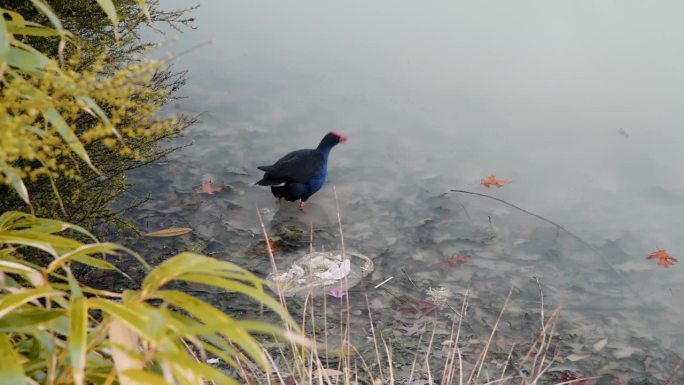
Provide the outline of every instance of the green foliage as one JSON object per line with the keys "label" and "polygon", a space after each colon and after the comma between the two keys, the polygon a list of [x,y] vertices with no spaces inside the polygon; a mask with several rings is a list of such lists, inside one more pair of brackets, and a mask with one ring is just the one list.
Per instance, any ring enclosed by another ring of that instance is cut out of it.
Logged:
{"label": "green foliage", "polygon": [[[236,368],[251,360],[264,370],[270,367],[263,349],[254,337],[254,333],[275,335],[290,340],[295,339],[279,328],[263,322],[237,320],[198,298],[165,286],[172,281],[198,282],[246,295],[275,312],[289,325],[297,327],[282,306],[264,292],[264,281],[234,264],[191,253],[182,253],[163,262],[148,273],[139,290],[131,290],[120,293],[94,289],[79,284],[72,273],[71,264],[82,263],[99,268],[114,269],[112,265],[97,256],[123,252],[145,261],[132,251],[118,245],[105,243],[84,243],[63,235],[65,231],[74,231],[90,238],[89,233],[80,227],[54,220],[42,219],[19,212],[8,212],[0,216],[0,361],[0,374],[4,384],[26,384],[26,376],[36,383],[65,384],[111,384],[116,379],[119,384],[202,384],[206,379],[218,384],[237,384],[235,380],[213,367],[195,358],[194,354],[204,357],[210,353]],[[53,260],[46,268],[25,261],[21,254],[28,249],[35,249],[50,256]]]}
{"label": "green foliage", "polygon": [[[124,172],[145,161],[155,159],[167,152],[154,145],[160,140],[178,132],[188,124],[187,120],[174,117],[159,117],[157,113],[183,81],[169,71],[164,62],[141,59],[139,55],[149,46],[141,43],[136,31],[146,19],[145,12],[152,12],[150,21],[183,22],[177,13],[158,12],[153,2],[149,7],[142,1],[89,1],[55,2],[54,9],[39,0],[4,5],[0,10],[4,16],[0,22],[0,196],[0,209],[7,210],[19,208],[20,204],[4,194],[2,184],[11,187],[26,204],[38,198],[36,214],[57,218],[56,206],[66,217],[80,221],[77,215],[87,215],[100,210],[124,189]],[[109,26],[107,16],[118,15],[116,28]],[[93,186],[92,180],[103,182]],[[85,198],[83,192],[92,194]]]}

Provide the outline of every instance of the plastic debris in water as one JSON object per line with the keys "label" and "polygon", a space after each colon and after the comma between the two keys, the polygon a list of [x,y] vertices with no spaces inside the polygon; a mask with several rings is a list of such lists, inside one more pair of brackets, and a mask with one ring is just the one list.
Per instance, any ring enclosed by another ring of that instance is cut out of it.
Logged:
{"label": "plastic debris in water", "polygon": [[339,299],[343,298],[346,293],[346,290],[342,288],[332,288],[328,293],[328,295]]}
{"label": "plastic debris in water", "polygon": [[335,291],[331,293],[330,289],[339,287],[350,288],[356,285],[359,281],[373,271],[373,262],[367,257],[355,252],[347,251],[344,257],[340,251],[332,251],[330,252],[314,252],[307,254],[295,261],[288,263],[289,267],[282,269],[279,274],[271,274],[270,279],[277,283],[277,289],[288,296],[297,294],[304,295],[329,295],[336,296],[341,294]]}

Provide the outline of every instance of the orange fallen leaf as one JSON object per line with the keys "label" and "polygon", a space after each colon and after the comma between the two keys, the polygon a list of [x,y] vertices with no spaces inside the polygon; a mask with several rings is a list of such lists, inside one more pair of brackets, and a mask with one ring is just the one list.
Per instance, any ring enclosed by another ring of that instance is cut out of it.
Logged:
{"label": "orange fallen leaf", "polygon": [[499,187],[503,187],[503,186],[511,183],[511,180],[507,179],[497,179],[494,174],[492,174],[486,178],[481,179],[480,183],[484,186],[488,188],[490,188],[490,186]]}
{"label": "orange fallen leaf", "polygon": [[662,249],[658,249],[648,255],[647,259],[658,259],[658,265],[667,268],[673,265],[679,261],[675,257],[671,256],[666,250]]}
{"label": "orange fallen leaf", "polygon": [[182,227],[171,227],[147,233],[143,234],[146,236],[151,237],[171,237],[186,234],[192,231],[192,228]]}
{"label": "orange fallen leaf", "polygon": [[219,186],[215,187],[212,186],[212,180],[208,180],[202,184],[200,188],[194,190],[196,193],[207,194],[211,195],[212,194],[223,191],[223,186]]}

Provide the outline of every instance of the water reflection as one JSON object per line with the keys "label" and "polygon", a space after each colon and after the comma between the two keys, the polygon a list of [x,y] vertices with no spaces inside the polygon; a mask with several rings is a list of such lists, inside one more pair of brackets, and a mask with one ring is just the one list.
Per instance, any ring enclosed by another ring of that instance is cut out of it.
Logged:
{"label": "water reflection", "polygon": [[[130,176],[137,194],[154,192],[155,198],[132,217],[158,221],[176,215],[213,244],[217,254],[267,272],[267,261],[246,257],[261,233],[255,207],[263,208],[270,232],[290,228],[301,229],[301,250],[307,250],[310,230],[315,230],[314,247],[336,248],[337,215],[331,184],[337,185],[347,245],[376,258],[374,280],[410,275],[419,287],[444,285],[461,292],[470,285],[475,296],[494,296],[514,284],[529,306],[538,306],[538,292],[532,277],[538,277],[546,289],[547,303],[564,307],[565,328],[585,337],[585,343],[606,338],[614,359],[649,350],[644,340],[684,353],[684,336],[677,326],[683,319],[681,265],[665,270],[644,258],[657,247],[669,249],[674,256],[684,256],[683,219],[684,178],[678,178],[684,140],[681,103],[684,78],[680,67],[684,35],[679,19],[684,3],[667,2],[655,7],[645,3],[581,2],[566,3],[496,1],[469,3],[439,2],[420,4],[388,2],[300,3],[204,2],[197,14],[199,30],[182,38],[177,51],[214,36],[217,45],[181,57],[179,65],[191,69],[187,95],[176,107],[184,111],[204,112],[203,123],[192,128],[185,139],[195,144],[172,155],[169,165],[153,165]],[[335,128],[350,137],[350,142],[330,156],[328,184],[309,201],[307,214],[299,213],[292,204],[277,205],[268,190],[252,186],[259,176],[255,167],[296,148],[314,147],[322,134]],[[586,243],[538,219],[493,200],[447,192],[453,188],[488,193],[560,223]],[[232,192],[204,198],[193,194],[192,187],[209,178],[235,186]],[[479,179],[491,173],[514,180],[512,184],[494,191],[479,186]],[[471,259],[458,267],[434,268],[437,262],[462,253]],[[397,278],[388,288],[409,294],[417,288]],[[376,301],[378,309],[387,308],[387,298]],[[383,291],[367,291],[381,299]]]}

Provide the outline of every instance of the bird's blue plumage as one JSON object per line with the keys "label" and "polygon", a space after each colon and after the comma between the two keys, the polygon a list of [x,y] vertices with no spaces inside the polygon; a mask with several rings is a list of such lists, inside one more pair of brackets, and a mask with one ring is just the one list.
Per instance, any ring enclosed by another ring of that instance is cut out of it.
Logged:
{"label": "bird's blue plumage", "polygon": [[331,132],[326,135],[316,149],[298,150],[287,154],[271,166],[262,166],[258,168],[265,172],[264,177],[256,184],[270,186],[274,197],[283,198],[289,201],[301,200],[302,204],[311,196],[322,188],[325,182],[327,174],[327,163],[331,149],[340,142],[345,142],[347,138],[335,132]]}

